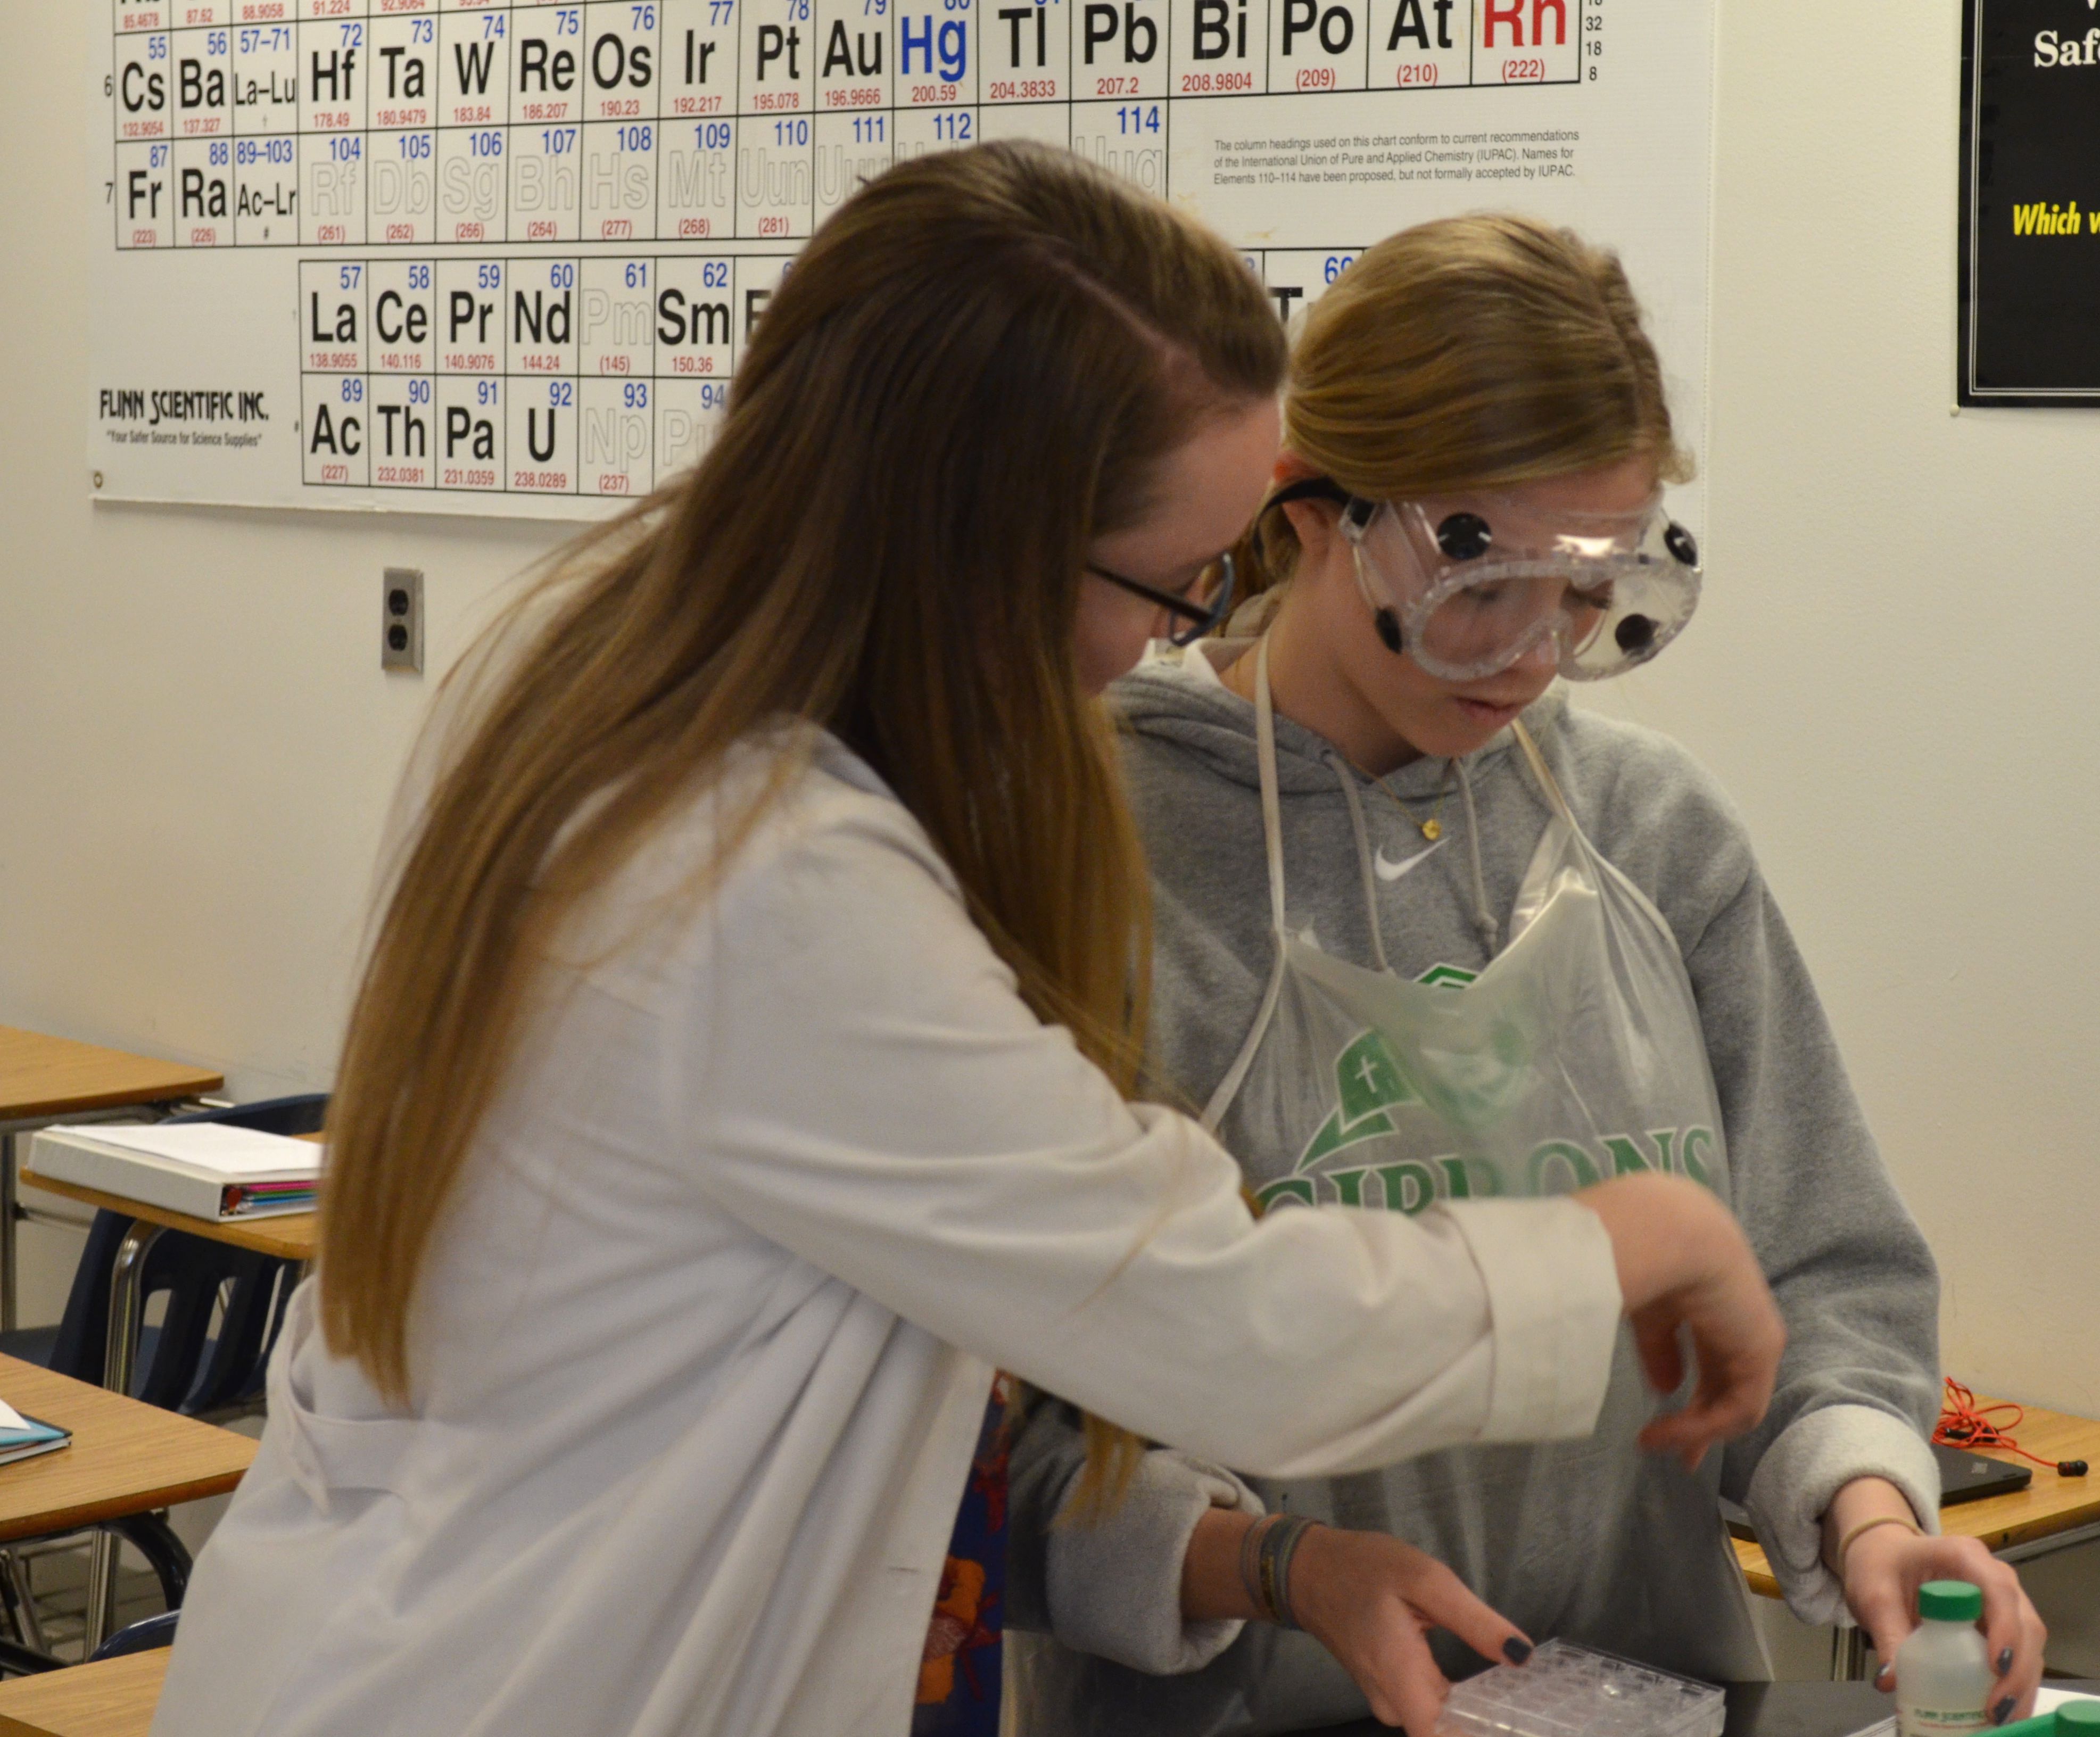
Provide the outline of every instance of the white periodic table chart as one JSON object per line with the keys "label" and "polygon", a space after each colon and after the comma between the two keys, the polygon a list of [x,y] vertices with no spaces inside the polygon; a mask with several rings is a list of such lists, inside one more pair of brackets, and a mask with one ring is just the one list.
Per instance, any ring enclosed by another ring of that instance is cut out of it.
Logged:
{"label": "white periodic table chart", "polygon": [[1652,316],[1685,437],[1702,443],[1711,139],[1713,0],[80,0],[112,10],[88,71],[95,311],[88,471],[98,499],[587,517],[664,482],[699,458],[723,416],[742,345],[802,240],[861,183],[902,157],[989,139],[1030,139],[1070,149],[1192,209],[1243,249],[1286,318],[1319,295],[1366,244],[1410,223],[1459,211],[1509,206],[1568,223],[1620,250]]}

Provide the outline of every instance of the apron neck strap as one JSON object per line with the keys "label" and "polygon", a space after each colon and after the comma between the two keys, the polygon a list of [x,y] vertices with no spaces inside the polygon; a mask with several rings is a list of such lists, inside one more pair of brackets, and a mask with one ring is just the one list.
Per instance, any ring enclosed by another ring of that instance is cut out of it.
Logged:
{"label": "apron neck strap", "polygon": [[1269,673],[1269,637],[1265,633],[1256,644],[1255,690],[1258,755],[1269,893],[1274,930],[1280,937],[1285,930],[1286,893],[1275,738],[1274,715]]}
{"label": "apron neck strap", "polygon": [[1202,1126],[1215,1135],[1246,1076],[1271,1025],[1281,995],[1286,959],[1285,887],[1273,703],[1268,672],[1268,639],[1265,634],[1258,642],[1254,654],[1257,743],[1268,871],[1274,939],[1273,963],[1263,999],[1233,1064],[1217,1086],[1203,1112]]}
{"label": "apron neck strap", "polygon": [[1514,721],[1511,728],[1545,797],[1555,813],[1579,833],[1564,793],[1546,764],[1534,740],[1520,720]]}

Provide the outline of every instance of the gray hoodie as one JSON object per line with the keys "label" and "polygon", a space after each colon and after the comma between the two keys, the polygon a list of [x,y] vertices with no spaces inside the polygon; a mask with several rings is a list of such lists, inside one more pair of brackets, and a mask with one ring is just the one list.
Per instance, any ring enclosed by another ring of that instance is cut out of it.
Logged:
{"label": "gray hoodie", "polygon": [[[1926,1517],[1936,1513],[1939,1483],[1925,1437],[1938,1411],[1937,1278],[1930,1252],[1881,1165],[1808,976],[1727,799],[1683,749],[1657,734],[1570,708],[1556,689],[1524,718],[1586,835],[1661,910],[1687,962],[1725,1125],[1732,1200],[1785,1312],[1790,1341],[1764,1423],[1693,1475],[1639,1450],[1630,1438],[1650,1412],[1626,1348],[1596,1435],[1586,1442],[1446,1451],[1377,1475],[1293,1484],[1242,1480],[1167,1449],[1149,1453],[1129,1501],[1103,1523],[1054,1525],[1084,1458],[1075,1417],[1055,1402],[1036,1409],[1015,1449],[1008,1610],[1020,1684],[1026,1733],[1177,1737],[1290,1730],[1364,1714],[1365,1702],[1311,1637],[1258,1624],[1184,1624],[1178,1615],[1180,1563],[1197,1519],[1212,1503],[1290,1509],[1405,1537],[1437,1556],[1536,1640],[1559,1635],[1715,1679],[1762,1674],[1740,1577],[1714,1504],[1717,1492],[1747,1506],[1797,1615],[1828,1623],[1842,1612],[1842,1592],[1820,1561],[1820,1514],[1842,1483],[1869,1473],[1890,1478]],[[1127,727],[1127,774],[1154,871],[1156,925],[1152,1046],[1158,1096],[1201,1107],[1241,1049],[1273,960],[1251,706],[1192,665],[1148,664],[1114,690]],[[1549,813],[1507,732],[1468,759],[1459,779],[1443,760],[1417,760],[1386,781],[1410,810],[1356,776],[1322,738],[1278,716],[1278,767],[1293,931],[1311,926],[1326,951],[1370,963],[1364,874],[1338,768],[1358,784],[1388,963],[1404,977],[1483,968]],[[1255,1189],[1290,1169],[1290,1154],[1237,1153]],[[1437,809],[1445,835],[1429,856],[1418,822]],[[1439,1636],[1446,1670],[1464,1670],[1472,1655]]]}

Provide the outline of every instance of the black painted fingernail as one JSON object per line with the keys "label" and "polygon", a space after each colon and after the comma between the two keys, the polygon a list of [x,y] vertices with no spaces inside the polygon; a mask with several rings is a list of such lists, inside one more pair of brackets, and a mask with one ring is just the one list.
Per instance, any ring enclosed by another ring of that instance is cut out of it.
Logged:
{"label": "black painted fingernail", "polygon": [[2001,1677],[2010,1673],[2014,1658],[2014,1650],[2009,1647],[2002,1650],[1997,1657],[1996,1664],[1997,1673]]}
{"label": "black painted fingernail", "polygon": [[1992,1710],[1992,1722],[1993,1725],[2004,1725],[2013,1711],[2015,1704],[2014,1697],[2006,1697],[1996,1704]]}
{"label": "black painted fingernail", "polygon": [[1506,1641],[1502,1650],[1505,1657],[1513,1665],[1524,1665],[1532,1655],[1533,1649],[1531,1644],[1519,1638],[1512,1637]]}

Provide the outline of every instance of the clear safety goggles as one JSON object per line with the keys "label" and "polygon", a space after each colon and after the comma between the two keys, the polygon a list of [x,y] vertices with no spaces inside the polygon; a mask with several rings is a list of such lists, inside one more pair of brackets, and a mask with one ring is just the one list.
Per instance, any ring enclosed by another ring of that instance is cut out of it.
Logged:
{"label": "clear safety goggles", "polygon": [[1608,679],[1653,658],[1683,630],[1696,608],[1702,577],[1696,540],[1654,500],[1630,513],[1538,512],[1504,493],[1482,492],[1441,500],[1382,503],[1351,496],[1328,478],[1293,483],[1271,500],[1325,498],[1341,505],[1340,529],[1352,546],[1357,578],[1383,642],[1438,678],[1460,682],[1491,677],[1552,646],[1560,675],[1575,681]]}

